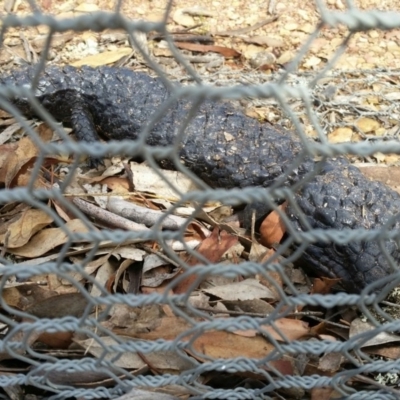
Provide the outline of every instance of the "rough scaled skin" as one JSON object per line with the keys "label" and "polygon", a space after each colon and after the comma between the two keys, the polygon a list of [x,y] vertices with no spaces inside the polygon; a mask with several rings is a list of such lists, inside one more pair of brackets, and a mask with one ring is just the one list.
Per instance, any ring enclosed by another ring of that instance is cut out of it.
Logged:
{"label": "rough scaled skin", "polygon": [[[399,230],[400,202],[400,195],[380,182],[374,182],[365,177],[358,168],[351,165],[344,159],[339,159],[332,163],[328,163],[323,174],[317,176],[310,182],[305,184],[295,196],[295,200],[306,217],[307,221],[313,229],[377,229],[381,228],[387,224],[387,229]],[[341,278],[346,289],[351,292],[357,292],[368,284],[374,282],[392,272],[392,268],[382,251],[377,241],[363,242],[354,240],[343,245],[329,243],[325,244],[319,243],[309,245],[306,252],[301,256],[304,263],[310,266],[322,276],[334,278]],[[395,262],[400,260],[400,251],[396,242],[387,240],[382,243]],[[307,230],[293,208],[289,206],[286,211],[289,217],[297,230]]]}
{"label": "rough scaled skin", "polygon": [[[160,81],[142,73],[136,73],[127,69],[120,69],[108,67],[93,68],[85,67],[79,70],[72,67],[48,67],[41,77],[36,93],[38,98],[55,119],[73,128],[78,139],[90,142],[98,140],[98,133],[111,139],[136,139],[142,128],[152,120],[153,115],[170,95]],[[185,141],[181,153],[181,158],[193,171],[210,184],[222,187],[254,186],[267,185],[281,175],[288,163],[292,162],[293,154],[298,152],[301,147],[290,135],[283,135],[267,125],[261,125],[256,120],[244,117],[230,104],[206,102],[187,128]],[[184,121],[191,106],[189,99],[173,105],[155,127],[147,141],[148,145],[167,145],[172,143],[179,125]],[[29,68],[14,73],[1,79],[0,82],[21,85],[29,85],[35,69]],[[28,118],[34,116],[29,103],[20,99],[15,102]],[[254,157],[254,148],[259,156]]]}
{"label": "rough scaled skin", "polygon": [[[78,139],[90,142],[98,140],[98,133],[112,139],[136,139],[145,125],[152,121],[153,115],[170,95],[160,80],[125,69],[106,67],[76,69],[72,67],[48,67],[41,77],[36,92],[37,98],[57,120],[73,128]],[[301,145],[294,135],[245,116],[232,105],[226,103],[205,101],[186,129],[180,153],[181,161],[201,178],[212,186],[227,188],[251,186],[269,186],[289,168],[295,156],[301,149]],[[399,213],[400,205],[400,196],[382,184],[370,181],[343,159],[330,162],[321,174],[305,185],[294,197],[313,228],[380,228],[388,218]],[[309,246],[302,257],[317,275],[341,278],[345,289],[354,292],[360,291],[365,285],[393,272],[377,243],[362,243],[354,241],[344,246],[318,243]],[[177,130],[186,117],[191,105],[189,100],[185,99],[173,104],[151,132],[146,142],[151,145],[165,145],[173,143]],[[0,84],[29,85],[34,72],[30,67],[0,78]],[[291,184],[313,169],[314,162],[307,160],[286,180],[286,184]],[[29,118],[35,115],[25,99],[13,99],[13,103]],[[395,260],[400,260],[400,254],[395,241],[386,241],[383,245]],[[294,210],[288,206],[287,213],[297,230],[305,229]]]}

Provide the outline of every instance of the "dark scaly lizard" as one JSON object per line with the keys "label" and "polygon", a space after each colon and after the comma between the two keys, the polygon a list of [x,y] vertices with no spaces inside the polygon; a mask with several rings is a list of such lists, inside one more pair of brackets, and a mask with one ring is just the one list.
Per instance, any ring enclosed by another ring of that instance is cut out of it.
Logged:
{"label": "dark scaly lizard", "polygon": [[[89,142],[98,141],[98,133],[113,140],[136,139],[142,128],[151,121],[153,115],[170,94],[160,80],[123,68],[102,67],[96,68],[48,67],[41,75],[35,94],[40,103],[59,121],[73,128],[78,140]],[[184,164],[198,176],[213,187],[230,188],[256,186],[268,187],[287,170],[302,147],[295,135],[246,116],[231,104],[224,102],[205,101],[187,127],[179,155]],[[320,173],[295,193],[295,200],[312,228],[334,229],[355,228],[379,229],[392,217],[398,215],[400,210],[400,195],[381,183],[368,180],[362,173],[342,157],[328,162]],[[353,241],[344,245],[336,245],[332,243],[316,243],[309,245],[302,255],[302,262],[307,264],[317,275],[341,279],[342,284],[349,292],[359,292],[368,284],[395,272],[377,242]],[[174,141],[178,125],[184,121],[191,104],[189,100],[182,100],[174,103],[155,126],[147,140],[148,145],[169,145]],[[0,78],[0,83],[20,86],[30,84],[34,71],[30,66]],[[315,163],[307,158],[295,172],[291,173],[286,181],[288,185],[297,181],[305,174],[315,168]],[[385,240],[380,243],[397,263],[400,259],[400,253],[397,243],[392,240]],[[307,229],[293,207],[289,205],[286,212],[295,229],[300,231]],[[35,117],[34,113],[26,99],[10,99],[27,118]],[[400,229],[400,224],[397,218],[391,229]]]}

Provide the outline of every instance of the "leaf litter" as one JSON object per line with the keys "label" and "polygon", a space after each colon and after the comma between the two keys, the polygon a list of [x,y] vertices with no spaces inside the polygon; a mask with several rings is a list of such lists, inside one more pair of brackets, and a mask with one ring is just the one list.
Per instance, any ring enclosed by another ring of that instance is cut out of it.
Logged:
{"label": "leaf litter", "polygon": [[[117,245],[101,242],[89,262],[86,257],[93,249],[93,243],[72,240],[47,211],[16,203],[4,204],[0,210],[2,221],[0,236],[3,256],[9,257],[18,269],[57,260],[62,249],[67,263],[82,266],[83,272],[70,271],[61,277],[52,273],[44,273],[21,283],[10,278],[2,293],[3,302],[12,309],[25,311],[44,318],[79,317],[91,306],[75,285],[77,281],[94,297],[100,298],[109,292],[119,294],[165,292],[186,294],[188,302],[179,306],[179,313],[167,305],[132,307],[125,304],[114,304],[100,325],[117,335],[119,343],[134,340],[180,340],[184,345],[185,358],[173,352],[154,352],[145,355],[113,352],[114,339],[104,335],[100,344],[87,337],[78,337],[73,331],[53,333],[34,331],[25,343],[33,348],[47,345],[47,353],[74,348],[98,358],[104,357],[135,373],[181,373],[212,358],[248,357],[258,360],[276,354],[276,341],[284,343],[297,340],[346,340],[370,332],[373,326],[347,310],[339,310],[334,321],[323,307],[302,309],[286,303],[281,311],[276,308],[293,293],[283,276],[288,277],[299,293],[332,293],[337,282],[323,278],[310,281],[301,270],[288,264],[283,272],[274,268],[275,246],[285,238],[285,227],[276,211],[263,220],[260,236],[255,239],[242,229],[231,208],[218,204],[206,204],[193,220],[193,204],[179,204],[180,194],[195,190],[190,179],[174,171],[163,172],[175,189],[153,174],[146,165],[130,163],[131,177],[123,165],[124,160],[113,159],[101,176],[82,170],[75,174],[64,202],[53,200],[43,204],[65,222],[64,228],[77,234],[87,232],[87,225],[72,212],[67,202],[73,202],[99,228],[146,230],[166,211],[174,209],[178,231],[184,226],[183,240],[168,241],[168,253],[159,243],[142,241]],[[302,34],[312,32],[315,14],[307,5],[294,11],[302,18],[293,20],[293,10],[259,22],[255,12],[245,21],[227,11],[228,20],[237,21],[246,27],[222,26],[203,43],[187,32],[173,32],[174,42],[192,62],[204,62],[203,71],[221,65],[221,58],[235,68],[244,59],[268,74],[280,63],[289,62],[295,53],[291,48],[303,38]],[[6,142],[21,131],[13,119],[0,114],[2,125],[7,127],[0,135],[0,181],[6,188],[25,187],[32,179],[31,170],[41,153],[27,136],[11,143]],[[263,365],[264,370],[290,375],[316,373],[329,376],[345,368],[345,360],[336,352],[313,358],[276,357]],[[371,118],[347,118],[345,126],[329,130],[328,139],[333,142],[360,141],[362,135],[381,135],[384,123]],[[50,189],[55,182],[63,180],[71,160],[61,154],[47,155],[39,176],[34,181],[34,188]],[[335,39],[327,38],[329,31],[323,30],[302,64],[301,69],[312,70],[325,61],[335,50]],[[363,351],[394,359],[398,358],[398,334],[379,334],[363,344]],[[255,329],[220,331],[206,328],[198,334],[197,328],[208,321],[247,316],[263,319]],[[118,62],[131,56],[132,48],[123,46],[82,57],[74,65],[103,65]],[[201,11],[186,7],[175,10],[173,20],[180,27],[192,27],[201,18],[217,18],[220,13],[206,8]],[[211,266],[216,263],[221,271],[245,260],[263,263],[267,268],[261,273],[227,276]],[[379,166],[364,167],[371,176],[386,174],[389,185],[398,185],[399,180],[386,164],[396,163],[397,158],[376,154]],[[95,385],[107,384],[107,379],[100,374],[82,376],[53,374],[52,382]],[[53,132],[44,124],[32,126],[45,144],[53,140]],[[155,46],[152,50],[165,59],[171,58],[162,39],[154,38]],[[60,49],[74,37],[69,32],[55,36],[53,46]],[[312,389],[312,398],[331,398],[333,390]],[[357,63],[380,66],[382,57],[358,59]],[[341,64],[355,65],[356,54],[340,60]],[[97,10],[96,4],[81,5],[80,13]],[[140,219],[121,211],[131,206]],[[379,107],[371,95],[365,107]],[[365,40],[360,33],[350,51]],[[17,333],[10,340],[23,341],[23,333]],[[95,317],[105,306],[97,306],[91,315]],[[67,166],[54,172],[53,167],[61,163]],[[265,116],[260,107],[250,112]],[[39,50],[39,34],[32,43]],[[208,379],[218,379],[218,372],[214,371]],[[48,8],[57,7],[57,2],[47,2]],[[203,57],[216,52],[219,57]],[[345,93],[342,101],[350,103]],[[154,219],[144,220],[146,213]],[[188,268],[182,269],[180,259]],[[105,344],[110,351],[104,355]],[[334,8],[342,8],[339,1]],[[252,32],[261,28],[261,34]],[[273,122],[273,112],[268,111]],[[171,259],[171,251],[177,258]]]}
{"label": "leaf litter", "polygon": [[[104,355],[104,345],[118,345],[111,337],[103,336],[101,343],[72,331],[52,332],[33,331],[27,342],[31,347],[44,346],[49,350],[66,351],[74,346],[92,355],[114,361],[114,365],[138,373],[150,369],[162,374],[167,373],[179,374],[210,358],[227,359],[245,357],[260,360],[275,353],[277,342],[288,343],[299,340],[341,340],[337,336],[329,334],[329,323],[313,324],[313,315],[324,316],[324,310],[309,310],[287,306],[270,321],[268,316],[276,314],[275,305],[282,301],[282,293],[291,294],[283,276],[292,276],[292,284],[305,293],[330,293],[338,282],[317,278],[312,286],[301,275],[301,270],[288,265],[283,273],[273,268],[274,260],[283,261],[282,256],[277,257],[274,248],[285,238],[285,227],[280,217],[283,205],[263,219],[258,237],[252,236],[242,227],[236,211],[217,202],[204,205],[193,219],[194,204],[180,202],[180,194],[198,190],[186,176],[177,171],[163,171],[163,175],[172,185],[168,184],[144,164],[130,163],[129,168],[117,166],[122,161],[117,159],[114,169],[107,159],[104,176],[79,168],[66,192],[66,203],[54,199],[45,204],[54,214],[25,205],[15,208],[4,205],[0,211],[4,219],[0,234],[3,251],[14,258],[16,265],[35,265],[57,259],[60,249],[66,247],[65,260],[82,267],[82,271],[70,271],[62,279],[53,273],[32,277],[25,283],[9,282],[2,292],[3,301],[10,307],[41,318],[81,317],[84,313],[94,316],[106,311],[108,317],[100,322],[103,328],[113,332],[122,344],[134,340],[152,341],[162,339],[183,344],[184,357],[173,351],[155,351],[144,355],[127,353],[120,356],[117,350]],[[94,247],[89,241],[70,239],[70,233],[88,233],[88,224],[75,216],[68,203],[76,205],[98,228],[109,227],[147,231],[163,217],[162,229],[181,231],[183,240],[168,240],[168,253],[159,243],[143,240],[117,245],[101,242],[90,261],[85,257]],[[92,298],[100,298],[108,293],[143,294],[170,292],[187,296],[187,302],[179,305],[180,313],[165,305],[131,307],[125,304],[114,304],[110,310],[103,306],[92,306],[74,283],[80,282]],[[25,137],[14,144],[14,148],[0,168],[6,186],[18,187],[28,180],[39,153],[32,141]],[[38,187],[50,188],[67,173],[69,160],[49,154],[36,180]],[[197,327],[209,320],[208,314],[214,321],[247,316],[261,319],[257,327],[227,331],[205,328],[199,332]],[[246,260],[271,266],[261,273],[227,276],[223,273],[229,266]],[[340,354],[332,353],[321,357],[314,370],[326,374],[333,374],[342,368],[345,360]],[[294,374],[297,368],[294,359],[280,354],[263,367],[286,374]],[[381,334],[363,345],[379,354],[380,346],[399,340],[396,334]],[[368,329],[358,318],[343,326],[350,337]],[[52,136],[47,128],[41,125],[37,129],[43,140],[51,140]],[[56,174],[52,168],[57,162],[67,164]],[[53,214],[65,221],[63,226],[57,226]],[[15,335],[11,340],[20,341],[24,336]],[[181,262],[170,258],[171,250]],[[0,358],[6,361],[9,357],[5,352]],[[164,218],[165,212],[175,212]],[[310,361],[305,361],[305,370]],[[212,266],[217,265],[221,273]],[[68,378],[57,377],[62,381]]]}

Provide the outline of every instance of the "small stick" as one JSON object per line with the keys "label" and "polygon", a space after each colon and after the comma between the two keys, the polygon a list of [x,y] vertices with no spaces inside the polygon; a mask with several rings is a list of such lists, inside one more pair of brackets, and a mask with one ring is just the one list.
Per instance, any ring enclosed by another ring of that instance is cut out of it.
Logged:
{"label": "small stick", "polygon": [[144,226],[117,215],[109,211],[103,209],[88,202],[78,198],[73,198],[71,202],[83,212],[88,215],[100,221],[121,229],[133,231],[138,231],[147,232],[151,230]]}
{"label": "small stick", "polygon": [[121,197],[113,196],[108,199],[107,209],[112,212],[119,215],[122,217],[140,224],[143,224],[149,227],[154,225],[164,216],[162,223],[162,228],[173,230],[177,230],[188,221],[186,219],[178,216],[172,215],[165,216],[165,214],[161,211],[149,209],[124,200]]}
{"label": "small stick", "polygon": [[240,36],[248,33],[252,31],[260,28],[270,23],[274,22],[279,18],[278,16],[274,16],[274,17],[263,20],[249,27],[228,31],[222,31],[214,33],[214,36]]}

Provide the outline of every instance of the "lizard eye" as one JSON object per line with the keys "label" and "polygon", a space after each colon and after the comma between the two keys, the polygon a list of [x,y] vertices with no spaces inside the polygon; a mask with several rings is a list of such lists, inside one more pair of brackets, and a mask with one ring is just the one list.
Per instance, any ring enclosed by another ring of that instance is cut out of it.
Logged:
{"label": "lizard eye", "polygon": [[343,248],[344,247],[335,243],[333,243],[333,247],[332,245],[334,252],[338,255],[343,257],[344,255],[345,257],[345,252]]}

